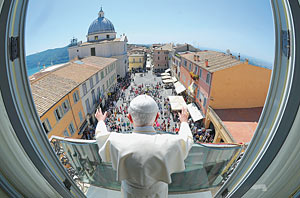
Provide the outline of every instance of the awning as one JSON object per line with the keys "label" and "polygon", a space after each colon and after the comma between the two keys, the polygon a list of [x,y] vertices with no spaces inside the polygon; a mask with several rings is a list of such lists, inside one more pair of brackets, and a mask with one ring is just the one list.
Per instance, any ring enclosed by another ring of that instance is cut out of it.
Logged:
{"label": "awning", "polygon": [[163,81],[165,79],[171,79],[171,77],[169,76],[162,76]]}
{"label": "awning", "polygon": [[168,96],[171,106],[172,111],[177,111],[182,110],[182,107],[186,107],[187,106],[185,100],[184,102],[184,98],[181,96]]}
{"label": "awning", "polygon": [[168,84],[169,83],[173,83],[173,80],[171,79],[170,79],[163,80],[163,83]]}
{"label": "awning", "polygon": [[161,76],[170,76],[170,74],[168,73],[161,73]]}
{"label": "awning", "polygon": [[186,89],[182,83],[178,81],[179,82],[174,83],[176,93],[179,94],[186,90]]}
{"label": "awning", "polygon": [[166,73],[171,71],[169,70],[171,69],[169,69],[165,70]]}
{"label": "awning", "polygon": [[174,83],[178,81],[177,80],[176,77],[172,77],[172,79]]}
{"label": "awning", "polygon": [[188,104],[187,107],[188,110],[194,122],[198,121],[199,120],[204,118],[204,117],[201,112],[198,108],[194,103],[190,103],[192,104]]}

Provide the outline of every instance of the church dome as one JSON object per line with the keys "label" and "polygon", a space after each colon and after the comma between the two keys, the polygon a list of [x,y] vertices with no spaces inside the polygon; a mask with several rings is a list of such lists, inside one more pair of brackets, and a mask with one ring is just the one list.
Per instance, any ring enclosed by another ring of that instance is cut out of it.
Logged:
{"label": "church dome", "polygon": [[93,21],[91,25],[89,27],[88,31],[88,35],[99,33],[115,33],[115,30],[113,25],[111,21],[104,17],[104,13],[102,9],[101,7],[101,9],[98,15],[99,15],[97,19]]}

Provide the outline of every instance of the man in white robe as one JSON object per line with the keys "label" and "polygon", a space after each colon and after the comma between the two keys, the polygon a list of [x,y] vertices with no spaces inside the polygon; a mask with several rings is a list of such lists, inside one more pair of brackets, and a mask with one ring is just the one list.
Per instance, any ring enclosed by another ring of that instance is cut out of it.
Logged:
{"label": "man in white robe", "polygon": [[184,159],[186,158],[193,143],[193,137],[188,124],[188,114],[185,107],[179,115],[181,123],[180,130],[178,135],[164,134],[157,134],[153,127],[153,123],[157,120],[159,115],[158,110],[158,106],[151,96],[141,95],[133,99],[128,110],[128,118],[133,125],[134,129],[132,134],[128,134],[112,133],[108,132],[104,122],[107,113],[102,114],[101,109],[97,110],[95,116],[98,121],[96,132],[96,137],[99,148],[99,154],[104,162],[111,162],[113,167],[117,172],[117,180],[121,182],[121,189],[122,197],[129,198],[141,198],[145,197],[150,198],[164,198],[168,197],[168,184],[171,183],[171,174],[175,172],[179,172],[185,169]]}

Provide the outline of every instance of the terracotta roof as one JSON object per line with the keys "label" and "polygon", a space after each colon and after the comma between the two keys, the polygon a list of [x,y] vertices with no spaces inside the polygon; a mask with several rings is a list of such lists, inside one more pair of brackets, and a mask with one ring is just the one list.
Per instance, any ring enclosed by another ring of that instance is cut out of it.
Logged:
{"label": "terracotta roof", "polygon": [[256,129],[262,111],[262,107],[258,107],[256,108],[251,108],[229,109],[214,109],[214,110],[221,120],[236,142],[237,143],[242,143],[240,142],[246,143],[250,142]]}
{"label": "terracotta roof", "polygon": [[30,81],[31,86],[31,90],[38,114],[41,116],[50,108],[63,98],[67,94],[82,83],[84,82],[99,71],[117,60],[113,58],[93,57],[90,57],[79,60],[81,61],[75,61],[71,63],[66,64],[63,66],[47,72],[42,75],[34,75],[40,77]]}
{"label": "terracotta roof", "polygon": [[[220,52],[212,51],[202,51],[200,52],[189,52],[184,54],[180,54],[181,56],[182,57],[205,69],[209,71],[209,72],[213,72],[228,68],[242,63],[242,62],[236,59],[231,56]],[[194,55],[200,56],[199,57],[200,61],[194,61]],[[205,66],[205,62],[206,58],[208,61],[208,67]]]}

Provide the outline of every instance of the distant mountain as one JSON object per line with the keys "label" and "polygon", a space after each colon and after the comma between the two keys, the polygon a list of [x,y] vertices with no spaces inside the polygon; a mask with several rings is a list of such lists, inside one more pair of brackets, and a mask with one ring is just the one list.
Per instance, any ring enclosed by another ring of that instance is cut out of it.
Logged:
{"label": "distant mountain", "polygon": [[50,49],[37,53],[27,56],[26,57],[27,70],[31,73],[33,73],[29,71],[37,71],[40,69],[42,69],[43,65],[48,66],[58,64],[65,63],[69,61],[68,50],[68,46],[66,46],[61,48]]}

